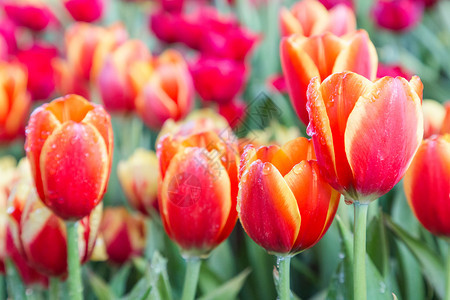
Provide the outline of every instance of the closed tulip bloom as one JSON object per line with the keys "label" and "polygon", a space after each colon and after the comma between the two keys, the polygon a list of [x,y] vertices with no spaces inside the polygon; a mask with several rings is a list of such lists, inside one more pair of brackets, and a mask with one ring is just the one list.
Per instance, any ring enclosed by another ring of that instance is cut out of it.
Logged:
{"label": "closed tulip bloom", "polygon": [[25,149],[30,162],[37,191],[43,202],[57,215],[65,220],[78,220],[90,214],[94,207],[98,205],[105,192],[110,172],[113,147],[113,136],[110,117],[102,107],[91,103],[78,95],[68,95],[38,107],[31,116],[27,127]]}
{"label": "closed tulip bloom", "polygon": [[133,111],[135,107],[135,99],[137,95],[136,91],[132,83],[131,74],[131,67],[134,62],[140,61],[149,60],[151,56],[149,51],[143,42],[139,40],[130,40],[117,47],[115,50],[105,57],[102,68],[101,68],[97,78],[97,85],[105,107],[109,112],[120,111],[124,112],[129,111]]}
{"label": "closed tulip bloom", "polygon": [[342,36],[356,31],[356,18],[354,12],[349,6],[342,4],[335,6],[328,11],[323,4],[316,0],[303,0],[296,3],[290,10],[283,8],[280,13],[280,17],[281,31],[283,36],[288,36],[295,33],[307,37],[328,32],[332,33],[338,36]]}
{"label": "closed tulip bloom", "polygon": [[450,237],[450,221],[448,217],[450,213],[450,134],[445,135],[436,135],[423,141],[413,161],[404,178],[404,187],[408,202],[411,208],[418,219],[427,230],[436,235]]}
{"label": "closed tulip bloom", "polygon": [[432,100],[424,100],[422,104],[423,113],[424,119],[424,139],[428,138],[435,134],[438,134],[450,133],[450,132],[443,132],[445,131],[440,129],[444,129],[444,122],[446,115],[446,111],[444,106],[440,103],[436,101]]}
{"label": "closed tulip bloom", "polygon": [[317,159],[323,175],[332,186],[345,196],[348,202],[356,201],[365,205],[388,192],[404,175],[423,137],[423,118],[421,108],[421,102],[423,86],[419,78],[415,76],[409,82],[401,77],[384,77],[373,82],[358,74],[349,72],[332,74],[321,83],[318,78],[313,79],[308,89],[308,109],[310,120],[307,131],[313,139]]}
{"label": "closed tulip bloom", "polygon": [[292,103],[301,121],[305,124],[309,123],[308,113],[306,109],[306,91],[309,83],[312,78],[317,77],[321,80],[323,80],[333,73],[347,71],[355,72],[367,78],[372,80],[376,78],[378,59],[376,50],[369,38],[367,32],[361,30],[346,38],[340,38],[332,34],[328,33],[307,38],[301,35],[294,35],[284,38],[281,42],[281,58],[283,73],[286,79],[289,93]]}
{"label": "closed tulip bloom", "polygon": [[185,61],[181,55],[177,51],[171,50],[167,50],[156,59],[154,63],[148,64],[136,63],[132,76],[134,82],[139,92],[135,102],[137,112],[146,125],[154,129],[160,129],[164,122],[169,119],[179,120],[186,116],[192,108],[194,100],[194,96],[192,79]]}
{"label": "closed tulip bloom", "polygon": [[241,157],[240,182],[238,201],[239,218],[247,234],[259,245],[272,254],[285,255],[295,254],[311,247],[317,243],[326,232],[333,220],[339,203],[340,194],[329,185],[320,174],[319,167],[315,159],[312,142],[304,138],[297,138],[280,147],[275,145],[256,149],[251,145],[247,147]]}
{"label": "closed tulip bloom", "polygon": [[39,31],[46,29],[48,25],[55,21],[55,17],[45,2],[40,0],[5,0],[2,4],[5,14],[18,25],[26,27],[32,30]]}
{"label": "closed tulip bloom", "polygon": [[134,256],[141,256],[144,250],[146,243],[146,231],[145,220],[140,216],[131,214],[123,207],[108,207],[105,211],[103,217],[100,230],[105,244],[107,254],[109,260],[117,264],[123,264]]}
{"label": "closed tulip bloom", "polygon": [[372,8],[372,12],[375,22],[379,27],[394,31],[400,31],[409,30],[416,26],[421,20],[423,13],[423,4],[421,1],[411,0],[377,0]]}
{"label": "closed tulip bloom", "polygon": [[200,118],[190,120],[180,125],[167,124],[168,128],[163,128],[163,132],[170,131],[158,139],[157,153],[160,165],[161,183],[159,202],[160,212],[164,227],[170,238],[178,244],[184,257],[205,257],[217,246],[227,238],[233,229],[237,218],[236,205],[236,200],[238,185],[238,157],[237,140],[230,129],[219,125],[227,122],[218,115],[213,119],[196,116]]}
{"label": "closed tulip bloom", "polygon": [[158,210],[158,203],[157,199],[158,187],[158,161],[155,152],[142,149],[137,149],[132,156],[125,160],[119,162],[117,171],[119,180],[121,185],[130,204],[141,213],[147,216],[151,216],[151,213]]}
{"label": "closed tulip bloom", "polygon": [[64,5],[67,10],[75,21],[86,22],[93,22],[99,20],[102,16],[105,4],[105,0],[65,0]]}
{"label": "closed tulip bloom", "polygon": [[25,67],[23,65],[16,63],[12,63],[0,62],[0,143],[4,142],[8,142],[23,134],[24,127],[29,110],[31,101],[29,93],[27,91],[27,75]]}

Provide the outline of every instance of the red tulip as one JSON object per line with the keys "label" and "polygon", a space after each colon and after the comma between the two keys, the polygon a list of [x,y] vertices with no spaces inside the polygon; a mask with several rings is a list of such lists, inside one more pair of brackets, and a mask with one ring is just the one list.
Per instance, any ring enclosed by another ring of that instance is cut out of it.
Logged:
{"label": "red tulip", "polygon": [[27,82],[27,75],[25,67],[18,63],[12,63],[0,62],[0,143],[4,142],[8,142],[23,134],[24,127],[26,119],[27,118],[31,100],[26,88]]}
{"label": "red tulip", "polygon": [[67,10],[75,21],[86,22],[92,22],[96,21],[102,17],[103,10],[105,5],[104,0],[65,0],[64,5]]}
{"label": "red tulip", "polygon": [[411,72],[403,68],[402,66],[394,64],[390,64],[390,65],[379,63],[378,66],[377,74],[377,78],[381,78],[387,76],[393,77],[397,77],[398,76],[403,77],[408,80],[410,80],[413,75]]}
{"label": "red tulip", "polygon": [[144,250],[146,243],[146,231],[145,220],[139,216],[130,214],[124,207],[109,207],[105,210],[100,229],[104,240],[109,260],[117,264],[122,264],[124,263],[134,256],[141,256]]}
{"label": "red tulip", "polygon": [[180,246],[184,257],[204,257],[230,235],[234,227],[237,217],[236,207],[238,159],[237,140],[229,128],[215,125],[227,123],[216,115],[217,124],[212,118],[202,118],[188,121],[181,125],[173,125],[169,122],[161,132],[169,132],[158,139],[157,152],[160,166],[161,184],[159,203],[160,212],[164,227],[170,238]]}
{"label": "red tulip", "polygon": [[213,102],[220,104],[226,104],[233,100],[242,90],[246,79],[246,67],[244,63],[228,59],[224,59],[200,56],[198,60],[190,64],[190,69],[196,90],[203,100]]}
{"label": "red tulip", "polygon": [[46,100],[51,95],[55,88],[55,73],[52,64],[53,59],[58,56],[58,50],[53,46],[42,44],[35,44],[28,49],[20,51],[16,56],[19,61],[26,66],[28,73],[28,78],[27,87],[33,100]]}
{"label": "red tulip", "polygon": [[180,13],[183,9],[183,5],[184,7],[185,0],[159,0],[160,3],[164,11],[166,11],[172,13]]}
{"label": "red tulip", "polygon": [[157,193],[158,195],[158,161],[156,155],[153,151],[149,151],[142,149],[136,149],[132,156],[125,160],[119,162],[117,170],[118,177],[123,190],[130,204],[136,209],[144,215],[151,216],[151,213],[158,210]]}
{"label": "red tulip", "polygon": [[314,35],[321,34],[328,32],[332,33],[338,36],[356,32],[356,18],[352,9],[344,4],[337,5],[328,11],[318,0],[304,0],[296,3],[291,10],[284,8],[281,10],[280,15],[281,31],[283,36],[288,36],[292,34],[300,34],[306,37],[310,37]]}
{"label": "red tulip", "polygon": [[400,31],[412,29],[415,26],[420,22],[423,14],[423,3],[415,0],[377,0],[372,9],[373,16],[376,23],[379,27],[394,31]]}
{"label": "red tulip", "polygon": [[240,221],[248,235],[259,245],[271,253],[278,254],[295,254],[311,247],[317,243],[326,232],[333,220],[339,203],[340,194],[331,187],[320,174],[319,166],[316,162],[312,143],[305,138],[297,138],[281,147],[277,146],[261,147],[257,149],[250,145],[245,150],[241,157],[240,182],[238,201],[238,208]]}
{"label": "red tulip", "polygon": [[37,191],[43,202],[57,215],[66,220],[78,220],[90,214],[94,207],[98,205],[105,192],[110,173],[113,147],[112,129],[109,116],[102,107],[91,103],[79,96],[69,95],[38,107],[31,116],[27,127],[25,149],[30,162]]}
{"label": "red tulip", "polygon": [[328,10],[334,7],[335,6],[342,4],[346,5],[349,7],[353,9],[354,5],[353,0],[319,0],[319,2],[323,4]]}
{"label": "red tulip", "polygon": [[168,43],[174,43],[179,41],[180,35],[180,30],[184,30],[179,26],[182,22],[182,14],[174,14],[167,12],[163,10],[158,10],[150,16],[148,25],[149,27],[157,38]]}
{"label": "red tulip", "polygon": [[193,85],[191,76],[186,63],[181,55],[176,50],[167,50],[156,59],[155,62],[150,64],[136,63],[132,76],[134,82],[138,93],[135,103],[137,112],[147,126],[154,129],[159,129],[167,119],[179,120],[185,117],[192,108],[194,100]]}
{"label": "red tulip", "polygon": [[16,37],[17,29],[16,25],[10,20],[6,18],[1,20],[0,21],[0,35],[4,40],[5,44],[8,54],[13,55],[17,52],[17,41]]}
{"label": "red tulip", "polygon": [[440,136],[435,136],[423,141],[412,163],[405,176],[404,183],[405,193],[411,208],[418,219],[427,230],[434,234],[449,237],[450,235],[450,220],[448,216],[450,213],[450,134]]}
{"label": "red tulip", "polygon": [[231,101],[225,104],[221,105],[218,106],[218,113],[225,118],[232,128],[235,128],[241,125],[245,119],[247,111],[247,106],[246,102],[238,98],[236,98]]}
{"label": "red tulip", "polygon": [[423,133],[423,120],[421,108],[422,84],[419,78],[415,76],[409,82],[401,77],[385,77],[373,82],[356,73],[344,72],[331,75],[320,84],[319,78],[314,78],[308,88],[308,109],[310,120],[307,131],[313,138],[317,160],[323,175],[332,186],[345,196],[348,202],[358,201],[362,203],[367,203],[387,193],[404,175],[422,139]]}
{"label": "red tulip", "polygon": [[37,1],[27,0],[23,1],[9,0],[4,0],[2,4],[5,14],[18,25],[26,27],[32,30],[39,31],[46,29],[48,25],[56,20],[53,14],[50,9],[44,1]]}
{"label": "red tulip", "polygon": [[103,67],[100,70],[97,80],[97,85],[105,107],[109,112],[118,111],[133,111],[135,107],[135,100],[137,93],[133,86],[131,76],[131,67],[133,63],[140,61],[149,60],[151,56],[149,51],[143,42],[139,40],[129,40],[118,47],[104,59]]}
{"label": "red tulip", "polygon": [[307,38],[301,35],[295,35],[285,38],[281,41],[281,60],[283,69],[283,73],[286,79],[289,93],[292,103],[300,119],[304,124],[308,124],[309,120],[308,114],[306,110],[306,90],[311,79],[318,76],[319,80],[323,80],[328,76],[337,72],[348,71],[352,71],[362,75],[370,79],[375,79],[378,61],[376,50],[365,31],[361,30],[345,38],[340,38],[332,34],[328,33]]}
{"label": "red tulip", "polygon": [[279,93],[286,94],[288,93],[287,83],[285,77],[282,75],[284,74],[274,74],[267,79],[267,83],[268,87],[271,91],[274,91]]}

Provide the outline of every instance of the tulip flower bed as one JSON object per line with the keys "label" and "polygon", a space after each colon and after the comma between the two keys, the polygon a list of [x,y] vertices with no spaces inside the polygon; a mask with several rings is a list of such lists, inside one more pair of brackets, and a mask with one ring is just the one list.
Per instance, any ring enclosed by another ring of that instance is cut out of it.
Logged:
{"label": "tulip flower bed", "polygon": [[450,21],[450,2],[442,0],[68,0],[1,0],[0,9],[0,300],[13,299],[204,299],[359,299],[450,299],[450,101]]}

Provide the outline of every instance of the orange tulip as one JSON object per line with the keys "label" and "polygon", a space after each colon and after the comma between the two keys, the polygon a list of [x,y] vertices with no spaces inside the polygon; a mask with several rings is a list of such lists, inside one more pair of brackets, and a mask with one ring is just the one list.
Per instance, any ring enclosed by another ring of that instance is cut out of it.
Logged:
{"label": "orange tulip", "polygon": [[7,142],[14,139],[23,131],[26,118],[27,118],[31,99],[29,94],[27,91],[27,75],[26,70],[22,65],[15,63],[0,62],[0,142]]}
{"label": "orange tulip", "polygon": [[[450,124],[449,127],[449,131],[445,133],[445,125],[444,121],[446,116],[446,111],[444,106],[440,103],[436,101],[432,100],[424,100],[422,104],[423,113],[424,117],[424,138],[427,138],[435,134],[439,134],[450,133]],[[450,113],[450,103],[448,106],[448,110]],[[450,122],[450,115],[449,117],[448,117]]]}
{"label": "orange tulip", "polygon": [[332,34],[328,33],[307,38],[299,34],[284,38],[281,42],[281,59],[284,75],[286,79],[290,98],[297,113],[303,123],[308,124],[309,120],[306,108],[306,91],[309,83],[312,78],[317,77],[321,80],[334,73],[345,71],[352,71],[362,75],[371,80],[375,79],[377,70],[378,61],[376,50],[365,31],[361,30],[346,38],[340,38]]}
{"label": "orange tulip", "polygon": [[[188,257],[204,257],[230,235],[237,220],[236,201],[238,186],[238,157],[237,140],[229,127],[220,127],[216,125],[226,123],[219,115],[214,118],[218,121],[197,115],[198,119],[190,119],[184,123],[175,125],[168,123],[166,127],[177,129],[165,134],[158,140],[157,153],[160,165],[161,183],[159,205],[160,212],[164,227],[169,236],[173,240],[181,247],[183,256]],[[162,132],[168,132],[169,128],[163,128]]]}
{"label": "orange tulip", "polygon": [[158,203],[157,199],[158,187],[158,161],[155,152],[142,149],[137,149],[129,159],[119,162],[117,170],[119,180],[121,185],[130,204],[141,213],[148,216],[153,212],[158,210]]}
{"label": "orange tulip", "polygon": [[142,255],[146,244],[146,231],[145,220],[139,216],[130,214],[124,207],[108,207],[105,211],[102,221],[100,230],[102,234],[109,260],[118,264],[123,264],[132,257]]}
{"label": "orange tulip", "polygon": [[308,109],[310,121],[307,131],[313,138],[317,159],[323,175],[332,186],[345,196],[349,202],[357,201],[361,203],[367,203],[387,193],[403,176],[419,146],[423,135],[423,118],[421,109],[422,83],[416,75],[409,82],[401,77],[385,77],[373,82],[356,73],[344,72],[331,75],[320,84],[318,77],[311,81],[308,90]]}
{"label": "orange tulip", "polygon": [[356,31],[356,18],[352,9],[346,5],[343,4],[337,5],[328,11],[323,4],[316,0],[304,0],[296,3],[291,10],[284,8],[283,7],[280,13],[280,23],[281,31],[283,36],[288,36],[292,34],[300,34],[307,37],[328,32],[332,33],[338,36],[342,36]]}
{"label": "orange tulip", "polygon": [[153,64],[148,64],[136,63],[132,76],[135,84],[139,92],[136,101],[136,109],[139,115],[147,126],[154,129],[160,129],[164,122],[169,119],[179,120],[186,116],[192,108],[194,100],[194,91],[192,79],[185,61],[179,53],[173,50],[168,50],[158,57]]}
{"label": "orange tulip", "polygon": [[130,75],[131,69],[131,65],[135,62],[150,59],[150,53],[144,43],[139,40],[129,40],[118,47],[104,58],[104,61],[97,78],[97,85],[105,107],[109,111],[132,111],[135,107],[135,99],[137,95],[136,91],[134,89]]}
{"label": "orange tulip", "polygon": [[37,192],[44,203],[57,215],[66,220],[78,220],[90,214],[94,207],[98,205],[105,192],[110,172],[113,147],[113,135],[110,117],[102,107],[91,103],[78,95],[69,95],[38,107],[31,116],[26,132],[27,137],[25,147],[31,165]]}
{"label": "orange tulip", "polygon": [[287,143],[282,147],[274,145],[256,149],[251,145],[246,148],[241,158],[240,185],[238,200],[238,208],[240,221],[248,235],[259,245],[268,251],[275,254],[294,254],[309,248],[316,244],[326,232],[333,220],[339,203],[340,194],[331,187],[321,176],[314,152],[312,142],[304,138],[297,138]]}
{"label": "orange tulip", "polygon": [[442,136],[434,136],[423,141],[412,163],[405,176],[404,183],[405,192],[410,206],[417,218],[427,230],[434,234],[450,237],[450,220],[448,217],[450,213],[450,133]]}

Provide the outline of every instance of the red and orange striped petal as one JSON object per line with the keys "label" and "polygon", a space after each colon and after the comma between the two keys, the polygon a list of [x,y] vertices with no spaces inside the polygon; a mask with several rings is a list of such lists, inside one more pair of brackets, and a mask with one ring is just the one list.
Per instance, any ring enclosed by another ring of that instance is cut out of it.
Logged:
{"label": "red and orange striped petal", "polygon": [[348,119],[345,135],[345,151],[355,179],[355,187],[360,197],[360,201],[367,202],[385,194],[399,181],[406,171],[423,137],[423,119],[420,98],[405,79],[400,77],[395,78],[389,77],[384,77],[373,84],[372,88],[358,100]]}
{"label": "red and orange striped petal", "polygon": [[240,220],[247,234],[259,245],[270,252],[284,254],[290,252],[297,238],[300,228],[301,218],[294,195],[278,170],[270,163],[256,160],[243,175],[241,179],[241,186],[238,198],[238,208]]}

